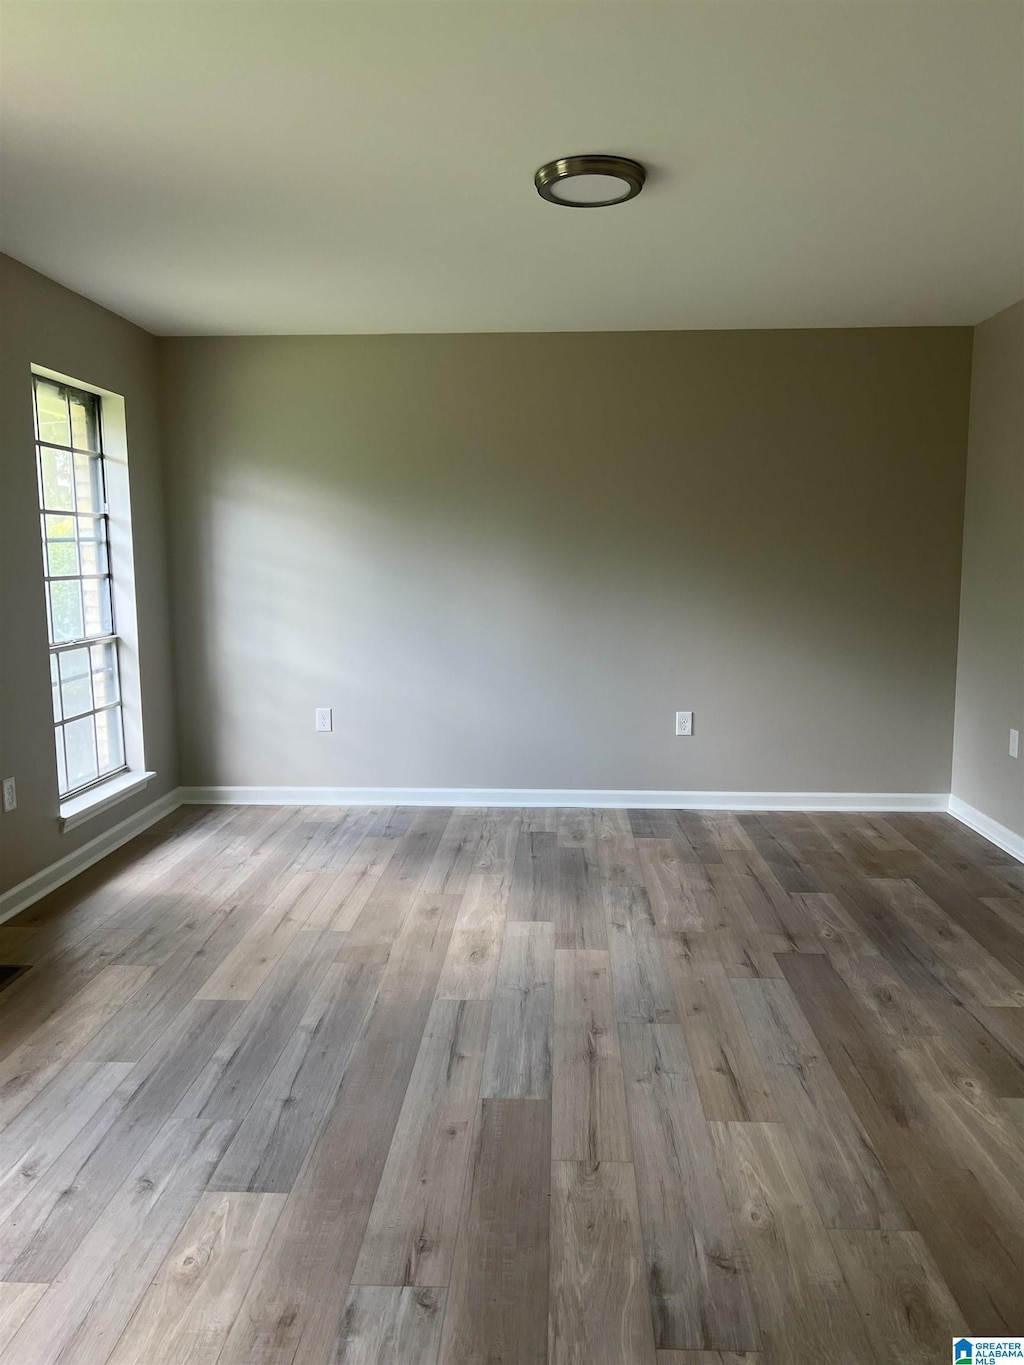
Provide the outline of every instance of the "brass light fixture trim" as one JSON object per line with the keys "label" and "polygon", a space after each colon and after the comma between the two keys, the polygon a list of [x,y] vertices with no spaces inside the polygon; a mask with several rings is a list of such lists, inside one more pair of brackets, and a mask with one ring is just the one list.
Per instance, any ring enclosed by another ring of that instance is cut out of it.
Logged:
{"label": "brass light fixture trim", "polygon": [[644,185],[646,177],[645,168],[638,162],[624,157],[592,154],[558,159],[541,166],[535,174],[535,185],[540,196],[548,201],[562,206],[585,208],[603,207],[626,202],[639,194]]}

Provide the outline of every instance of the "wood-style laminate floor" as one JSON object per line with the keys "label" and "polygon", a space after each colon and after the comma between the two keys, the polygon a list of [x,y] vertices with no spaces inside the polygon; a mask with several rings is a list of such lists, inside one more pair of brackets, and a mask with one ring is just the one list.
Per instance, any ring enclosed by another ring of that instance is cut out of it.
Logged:
{"label": "wood-style laminate floor", "polygon": [[952,1335],[1024,1333],[1024,868],[947,817],[596,811],[185,809],[0,929],[1,997],[0,1299],[3,1365],[819,1365],[928,1365],[947,1360]]}

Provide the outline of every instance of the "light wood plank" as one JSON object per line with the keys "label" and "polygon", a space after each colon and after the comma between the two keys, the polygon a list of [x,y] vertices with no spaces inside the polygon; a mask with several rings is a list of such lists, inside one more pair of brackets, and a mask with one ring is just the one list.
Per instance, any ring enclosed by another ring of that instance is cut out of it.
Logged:
{"label": "light wood plank", "polygon": [[30,1106],[26,1106],[4,1131],[1,1140],[5,1165],[0,1171],[0,1225],[11,1216],[17,1207],[48,1174],[70,1144],[90,1122],[124,1081],[131,1068],[130,1064],[77,1063],[72,1060]]}
{"label": "light wood plank", "polygon": [[443,1286],[448,1283],[474,1128],[489,1021],[489,1005],[484,1001],[437,999],[431,1011],[353,1275],[354,1284],[377,1285]]}
{"label": "light wood plank", "polygon": [[910,1223],[852,1107],[785,981],[743,981],[734,984],[735,994],[770,1081],[770,1086],[825,1226],[833,1228],[909,1229]]}
{"label": "light wood plank", "polygon": [[474,868],[481,835],[480,811],[468,808],[453,811],[420,890],[429,894],[464,894],[471,874]]}
{"label": "light wood plank", "polygon": [[955,919],[937,905],[910,879],[871,879],[871,884],[896,915],[927,941],[935,957],[962,985],[964,993],[982,1005],[1018,1007],[1024,1004],[1024,979],[1005,966],[957,923]]}
{"label": "light wood plank", "polygon": [[551,1198],[551,1249],[548,1363],[556,1365],[655,1365],[655,1348],[646,1285],[645,1265],[633,1165],[613,1161],[585,1162],[557,1161],[553,1162]]}
{"label": "light wood plank", "polygon": [[787,893],[803,893],[825,889],[818,884],[813,865],[802,863],[794,841],[789,836],[795,824],[797,833],[804,824],[803,817],[797,816],[795,820],[772,812],[746,812],[737,814],[738,819],[776,883]]}
{"label": "light wood plank", "polygon": [[704,811],[703,816],[709,839],[718,851],[719,857],[724,864],[727,860],[725,855],[732,853],[743,853],[753,851],[753,845],[734,812],[722,811]]}
{"label": "light wood plank", "polygon": [[933,1035],[936,1027],[917,1002],[914,992],[908,988],[899,975],[882,955],[857,955],[829,951],[828,956],[836,972],[887,1037],[896,1045],[904,1045],[917,1037]]}
{"label": "light wood plank", "polygon": [[0,1282],[0,1355],[2,1355],[48,1285],[44,1284]]}
{"label": "light wood plank", "polygon": [[16,1116],[135,993],[151,975],[147,968],[110,966],[104,969],[21,1045],[0,1061],[0,1127],[9,1124]]}
{"label": "light wood plank", "polygon": [[186,1360],[192,1365],[214,1365],[286,1198],[279,1194],[203,1193],[110,1358],[109,1365],[177,1365]]}
{"label": "light wood plank", "polygon": [[327,932],[303,930],[293,939],[251,1000],[244,1004],[227,1035],[182,1101],[181,1107],[189,1106],[199,1116],[240,1121],[248,1114],[257,1093],[290,1040],[312,996],[329,967],[343,937]]}
{"label": "light wood plank", "polygon": [[839,869],[828,867],[822,870],[833,892],[879,946],[879,950],[900,976],[904,989],[913,992],[917,1004],[932,1023],[934,1030],[948,1038],[995,1094],[1006,1097],[1024,1096],[1024,1061],[1018,1060],[977,1017],[981,1010],[951,972],[942,965],[928,941],[908,925],[901,923],[867,877],[859,876],[853,868]]}
{"label": "light wood plank", "polygon": [[554,953],[552,924],[541,922],[515,922],[510,919],[506,926],[491,1019],[491,1026],[481,1093],[488,1098],[551,1098]]}
{"label": "light wood plank", "polygon": [[699,948],[700,935],[677,933],[662,936],[663,948],[677,999],[681,1022],[706,1117],[715,1120],[770,1121],[777,1117],[767,1080],[733,995],[732,985],[721,962],[708,959]]}
{"label": "light wood plank", "polygon": [[944,1358],[952,1339],[968,1333],[970,1328],[917,1232],[838,1230],[831,1232],[832,1244],[878,1360],[896,1359],[903,1365],[930,1365]]}
{"label": "light wood plank", "polygon": [[603,890],[612,887],[632,886],[639,889],[643,887],[642,871],[627,811],[600,808],[594,812],[594,828],[597,862]]}
{"label": "light wood plank", "polygon": [[[559,888],[560,852],[556,832],[536,831],[523,831],[519,836],[512,873],[508,913],[509,921],[542,922],[553,922]],[[557,828],[557,814],[554,822]]]}
{"label": "light wood plank", "polygon": [[675,995],[668,973],[647,892],[642,886],[606,884],[604,890],[609,927],[609,949],[616,1015],[619,1020],[641,1020],[649,1023],[679,1022]]}
{"label": "light wood plank", "polygon": [[328,928],[333,918],[333,908],[331,892],[335,879],[334,874],[306,872],[294,874],[290,880],[292,893],[294,897],[291,913],[302,925],[304,930]]}
{"label": "light wood plank", "polygon": [[559,949],[554,952],[554,1042],[552,1084],[552,1155],[555,1160],[598,1162],[629,1162],[633,1156],[628,1122],[608,954],[602,951]]}
{"label": "light wood plank", "polygon": [[347,933],[347,946],[354,952],[365,947],[390,948],[406,919],[415,896],[420,892],[424,878],[437,851],[451,812],[442,807],[417,812],[408,811],[405,832],[399,835],[396,848]]}
{"label": "light wood plank", "polygon": [[228,1337],[218,1365],[284,1365],[295,1360],[322,1361],[335,1338],[351,1276],[415,1056],[411,1039],[394,1035],[357,1043],[347,1069],[344,1085],[290,1194]]}
{"label": "light wood plank", "polygon": [[774,955],[775,942],[759,932],[741,930],[730,927],[721,927],[688,936],[700,958],[720,964],[726,977],[733,979],[764,978],[780,978],[782,974]]}
{"label": "light wood plank", "polygon": [[179,1020],[179,1028],[168,1035],[149,1057],[130,1072],[119,1089],[71,1144],[46,1178],[23,1201],[0,1243],[0,1276],[10,1279],[53,1280],[100,1216],[132,1168],[173,1129],[174,1110],[222,1040],[242,1007],[238,1002],[194,1001]]}
{"label": "light wood plank", "polygon": [[559,845],[557,861],[557,888],[554,902],[553,917],[555,946],[559,949],[607,949],[608,944],[603,901],[594,866],[584,847]]}
{"label": "light wood plank", "polygon": [[547,1365],[547,1330],[549,1266],[550,1111],[548,1101],[525,1099],[484,1099],[469,1194],[457,1245],[439,1356],[440,1365],[493,1365],[497,1361],[526,1365]]}
{"label": "light wood plank", "polygon": [[330,912],[330,919],[325,921],[325,926],[337,932],[347,932],[355,925],[367,902],[376,889],[399,845],[397,839],[366,835],[358,843],[343,869],[332,876],[330,886],[321,903],[322,910]]}
{"label": "light wood plank", "polygon": [[[645,884],[658,928],[669,931],[703,930],[706,923],[695,894],[693,867],[688,872],[682,860],[677,843],[669,838],[637,838],[636,843]],[[700,885],[707,885],[701,871],[698,877]]]}
{"label": "light wood plank", "polygon": [[735,1222],[726,1203],[706,1121],[679,1025],[630,1022],[619,1025],[647,1269],[647,1279],[657,1347],[664,1349],[758,1349],[760,1341]]}
{"label": "light wood plank", "polygon": [[841,1365],[863,1365],[873,1354],[826,1232],[819,1218],[797,1160],[781,1125],[757,1123],[712,1123],[710,1127],[729,1202],[742,1231],[743,1244],[766,1355],[792,1365],[817,1365],[822,1359]]}
{"label": "light wood plank", "polygon": [[251,1000],[293,940],[301,931],[311,910],[304,898],[308,881],[303,873],[290,878],[256,923],[196,993],[197,998]]}
{"label": "light wood plank", "polygon": [[217,896],[211,913],[196,912],[194,927],[185,931],[174,950],[128,1002],[100,1031],[87,1050],[94,1060],[138,1062],[176,1031],[178,1023],[195,1002],[196,994],[211,972],[241,940],[263,911],[262,903],[256,899],[229,897],[224,900]]}
{"label": "light wood plank", "polygon": [[[458,897],[418,897],[412,892],[414,903],[391,951],[371,1010],[348,1063],[341,1086],[292,1189],[217,1365],[321,1365],[336,1338],[348,1288],[415,1061],[458,907]],[[408,877],[415,888],[422,874]]]}
{"label": "light wood plank", "polygon": [[1016,1247],[1006,1247],[1003,1223],[975,1177],[970,1171],[930,1167],[920,1162],[911,1164],[890,1163],[887,1171],[958,1305],[970,1323],[973,1335],[1008,1335],[1018,1332],[1024,1264]]}
{"label": "light wood plank", "polygon": [[917,1134],[925,1131],[920,1124],[912,1121],[912,1111],[924,1105],[920,1094],[904,1085],[895,1050],[871,1016],[837,974],[826,956],[787,954],[778,958],[801,1009],[877,1153],[888,1169],[892,1161],[942,1166],[948,1164],[946,1149],[918,1139]]}
{"label": "light wood plank", "polygon": [[350,1055],[376,997],[384,965],[357,961],[330,965],[318,990],[281,1055],[240,1124],[212,1179],[213,1189],[287,1192],[292,1188],[322,1120],[334,1100]]}
{"label": "light wood plank", "polygon": [[507,877],[489,873],[474,873],[469,877],[438,986],[438,997],[461,999],[491,999],[495,992],[511,883]]}
{"label": "light wood plank", "polygon": [[510,882],[512,874],[519,833],[522,825],[523,812],[515,809],[496,808],[481,810],[480,815],[480,837],[476,852],[474,872],[503,877]]}
{"label": "light wood plank", "polygon": [[229,1124],[188,1121],[168,1124],[147,1156],[130,1169],[111,1200],[64,1261],[58,1273],[0,1359],[4,1365],[54,1365],[58,1360],[83,1365],[104,1365],[136,1307],[197,1200],[230,1134]]}
{"label": "light wood plank", "polygon": [[[796,905],[806,913],[809,924],[820,941],[822,949],[834,957],[876,957],[879,950],[874,941],[865,933],[836,897],[828,893],[796,893],[791,898]],[[790,949],[787,945],[779,947],[782,952]]]}
{"label": "light wood plank", "polygon": [[[378,834],[378,825],[383,813],[379,808],[337,809],[310,808],[304,812],[305,818],[303,830],[293,856],[295,870],[337,877],[347,871],[360,849],[365,850],[365,840]],[[407,831],[410,820],[407,816],[403,823],[404,831]]]}
{"label": "light wood plank", "polygon": [[584,849],[596,857],[597,849],[597,836],[596,811],[589,809],[564,808],[558,812],[557,833],[559,844],[564,847],[576,847]]}
{"label": "light wood plank", "polygon": [[954,1050],[939,1038],[924,1038],[899,1051],[897,1061],[904,1085],[922,1099],[910,1114],[911,1122],[919,1127],[922,1141],[930,1140],[933,1150],[948,1153],[947,1165],[972,1170],[1007,1224],[1006,1245],[1016,1245],[1024,1268],[1024,1144],[997,1101],[961,1063]]}
{"label": "light wood plank", "polygon": [[433,1365],[437,1358],[447,1292],[442,1288],[396,1288],[358,1285],[351,1288],[329,1365]]}
{"label": "light wood plank", "polygon": [[[733,874],[753,925],[760,932],[778,941],[776,951],[805,952],[821,952],[823,945],[817,935],[813,918],[780,883],[772,868],[755,849],[741,852],[723,852],[724,866]],[[796,894],[817,890],[813,885],[796,888]]]}
{"label": "light wood plank", "polygon": [[[927,866],[913,870],[913,879],[920,890],[978,942],[995,960],[1007,966],[1019,980],[1024,981],[1024,928],[1021,921],[1021,911],[1024,895],[1010,896],[1016,902],[1017,914],[1010,920],[996,914],[964,886],[963,868],[968,868],[976,877],[981,870],[976,862],[967,861],[959,865],[951,859],[938,866],[933,860]],[[980,894],[1002,896],[1006,894],[1002,887],[991,886]],[[1016,876],[1020,875],[1020,863],[1015,863]]]}

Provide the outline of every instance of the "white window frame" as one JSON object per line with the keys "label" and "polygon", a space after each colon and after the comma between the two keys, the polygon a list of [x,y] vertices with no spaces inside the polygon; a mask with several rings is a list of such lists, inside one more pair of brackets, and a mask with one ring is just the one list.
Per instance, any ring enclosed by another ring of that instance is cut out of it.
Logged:
{"label": "white window frame", "polygon": [[[99,399],[108,526],[112,607],[117,643],[126,769],[95,783],[77,795],[58,801],[62,828],[66,831],[140,791],[157,774],[146,769],[136,599],[136,575],[131,513],[128,448],[125,401],[120,394],[41,365],[32,364],[30,374],[93,394]],[[56,751],[54,739],[54,782],[57,787]]]}

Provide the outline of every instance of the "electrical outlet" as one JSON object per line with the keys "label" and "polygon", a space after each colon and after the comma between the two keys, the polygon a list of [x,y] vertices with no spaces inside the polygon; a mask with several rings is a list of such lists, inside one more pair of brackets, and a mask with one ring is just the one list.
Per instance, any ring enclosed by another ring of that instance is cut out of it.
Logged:
{"label": "electrical outlet", "polygon": [[1009,755],[1013,758],[1019,757],[1019,744],[1020,736],[1018,730],[1011,728],[1009,734]]}
{"label": "electrical outlet", "polygon": [[676,736],[691,736],[693,732],[693,713],[688,711],[678,711],[676,714],[676,723],[675,732]]}
{"label": "electrical outlet", "polygon": [[2,806],[4,814],[12,812],[16,809],[17,805],[16,783],[14,777],[10,777],[2,780]]}
{"label": "electrical outlet", "polygon": [[328,707],[316,708],[315,715],[315,728],[318,733],[327,733],[331,732],[333,728],[332,721],[332,708]]}

